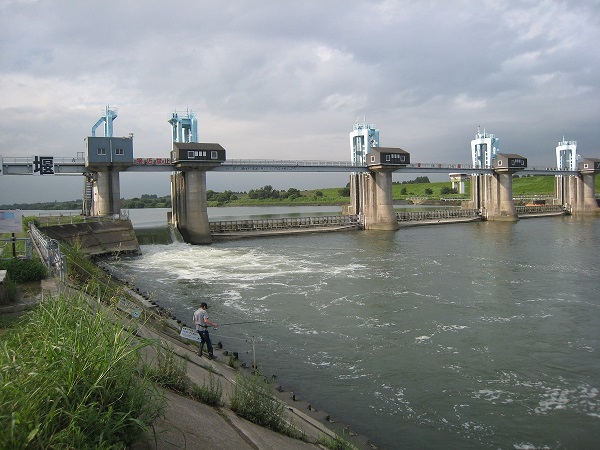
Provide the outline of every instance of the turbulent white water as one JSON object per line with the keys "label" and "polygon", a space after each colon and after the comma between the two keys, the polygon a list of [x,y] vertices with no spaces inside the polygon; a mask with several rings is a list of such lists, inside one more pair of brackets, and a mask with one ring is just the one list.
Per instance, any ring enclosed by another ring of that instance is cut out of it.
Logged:
{"label": "turbulent white water", "polygon": [[185,244],[142,246],[143,256],[112,262],[117,270],[131,277],[135,284],[189,325],[192,313],[201,300],[209,302],[211,319],[221,323],[258,321],[222,327],[211,335],[233,351],[252,352],[251,339],[256,340],[256,359],[266,372],[278,374],[278,382],[385,448],[594,448],[600,440],[600,251],[600,219],[554,218],[522,220],[515,224],[477,223],[412,228],[393,232],[350,232],[253,239],[195,246]]}

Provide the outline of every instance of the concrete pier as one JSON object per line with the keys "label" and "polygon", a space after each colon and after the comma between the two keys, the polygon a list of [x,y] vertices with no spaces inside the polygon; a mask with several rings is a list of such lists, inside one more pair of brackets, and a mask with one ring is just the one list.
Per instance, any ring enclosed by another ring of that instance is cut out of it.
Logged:
{"label": "concrete pier", "polygon": [[493,163],[493,172],[490,176],[489,174],[471,176],[471,200],[466,208],[470,208],[481,209],[483,220],[504,221],[514,222],[519,220],[512,196],[512,174],[527,167],[527,161],[524,157],[514,154],[506,154],[498,153]]}
{"label": "concrete pier", "polygon": [[596,200],[595,195],[595,172],[586,173],[588,172],[582,172],[582,178],[580,183],[581,187],[582,195],[581,194],[582,199],[581,206],[576,212],[581,213],[598,213],[600,209]]}
{"label": "concrete pier", "polygon": [[186,242],[196,244],[211,244],[212,240],[208,218],[207,209],[206,182],[206,171],[200,170],[188,170],[171,174],[172,188],[172,220]]}
{"label": "concrete pier", "polygon": [[518,216],[514,204],[512,196],[512,174],[507,172],[503,173],[497,173],[493,176],[496,181],[495,186],[497,190],[497,208],[495,208],[494,214],[490,215],[488,220],[513,221],[518,221]]}
{"label": "concrete pier", "polygon": [[94,216],[104,216],[120,214],[120,182],[119,171],[111,169],[109,170],[96,172],[93,187],[92,210]]}
{"label": "concrete pier", "polygon": [[363,227],[368,230],[385,230],[396,231],[399,227],[393,208],[392,191],[392,173],[410,163],[410,154],[401,148],[387,147],[372,147],[367,155],[367,162],[368,172],[352,173],[350,180],[350,205],[347,212],[351,215],[360,215],[363,220]]}
{"label": "concrete pier", "polygon": [[205,245],[212,243],[210,228],[207,211],[206,178],[206,171],[216,168],[226,160],[226,153],[223,147],[215,143],[173,142],[173,149],[171,153],[171,160],[178,172],[171,175],[172,214],[172,224],[176,226],[186,243]]}
{"label": "concrete pier", "polygon": [[595,174],[593,171],[587,172],[582,171],[579,176],[557,176],[555,180],[555,188],[556,202],[563,205],[567,205],[573,214],[594,214],[600,212],[600,209],[597,203],[595,195]]}
{"label": "concrete pier", "polygon": [[397,220],[394,212],[392,198],[392,170],[383,168],[371,168],[372,172],[363,177],[365,185],[366,201],[364,211],[365,215],[364,220],[364,227],[368,230],[389,230],[393,231],[399,228]]}

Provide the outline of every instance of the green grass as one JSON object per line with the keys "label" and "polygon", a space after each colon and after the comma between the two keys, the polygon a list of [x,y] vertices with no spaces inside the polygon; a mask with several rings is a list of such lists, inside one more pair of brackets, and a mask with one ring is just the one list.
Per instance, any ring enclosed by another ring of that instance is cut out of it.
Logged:
{"label": "green grass", "polygon": [[[302,191],[302,197],[293,200],[285,199],[281,200],[269,199],[265,200],[251,199],[245,194],[236,194],[238,199],[221,206],[235,206],[286,205],[341,205],[350,203],[350,197],[344,197],[339,195],[341,187],[338,188],[324,188]],[[436,199],[442,198],[470,199],[470,181],[465,182],[465,194],[441,194],[442,188],[452,188],[452,184],[449,180],[440,182],[407,184],[393,183],[392,188],[392,200],[404,200],[413,197]],[[520,176],[513,178],[513,195],[520,196],[553,195],[555,176]],[[596,176],[596,193],[600,195],[600,176]],[[217,206],[217,204],[210,203],[209,206]],[[433,193],[427,193],[430,189]],[[317,195],[318,191],[323,195]],[[406,193],[402,193],[404,188]]]}
{"label": "green grass", "polygon": [[222,385],[216,378],[212,371],[213,369],[209,366],[205,368],[209,373],[209,381],[202,386],[199,386],[192,382],[187,374],[187,365],[190,357],[182,357],[175,353],[171,347],[164,348],[156,346],[156,364],[153,366],[145,365],[144,369],[152,381],[166,388],[177,392],[183,395],[187,395],[196,400],[215,407],[222,405]]}
{"label": "green grass", "polygon": [[195,399],[203,403],[213,406],[222,406],[222,396],[223,392],[221,383],[216,378],[212,372],[209,372],[209,378],[208,383],[206,383],[202,386],[192,385],[190,389],[190,395]]}
{"label": "green grass", "polygon": [[163,349],[165,348],[157,347],[157,367],[154,369],[148,369],[151,379],[164,387],[180,393],[184,393],[188,390],[189,380],[187,376],[187,361],[175,354],[172,348]]}
{"label": "green grass", "polygon": [[20,318],[14,315],[7,315],[3,314],[1,315],[0,316],[0,330],[5,330],[14,326],[18,323],[19,319]]}
{"label": "green grass", "polygon": [[324,435],[319,438],[318,443],[322,445],[331,450],[352,450],[356,448],[343,437],[336,434],[334,437],[330,437]]}
{"label": "green grass", "polygon": [[[469,183],[464,184],[466,192],[464,195],[452,194],[448,194],[442,195],[441,193],[442,187],[451,188],[451,181],[446,182],[425,183],[407,184],[392,184],[392,198],[396,200],[401,200],[413,197],[418,197],[439,198],[443,196],[445,198],[469,198]],[[428,195],[427,190],[434,192]],[[402,193],[405,188],[406,194]]]}
{"label": "green grass", "polygon": [[46,268],[38,258],[29,260],[25,259],[14,259],[0,260],[0,269],[6,270],[11,280],[17,283],[25,283],[33,281],[38,281],[46,277],[47,273]]}
{"label": "green grass", "polygon": [[138,370],[140,363],[140,349],[148,344],[141,343],[122,327],[114,324],[103,311],[92,311],[82,295],[62,295],[45,301],[5,332],[0,347],[0,414],[0,448],[21,449],[61,448],[66,449],[126,449],[162,412],[164,399],[155,388],[153,383]]}
{"label": "green grass", "polygon": [[236,382],[234,392],[230,400],[230,409],[240,416],[256,424],[298,439],[302,439],[302,433],[287,423],[284,416],[285,406],[273,395],[272,386],[269,382],[256,371],[254,375],[250,376],[240,373],[236,376]]}
{"label": "green grass", "polygon": [[529,177],[525,177],[513,178],[513,195],[516,196],[552,195],[554,192],[554,188],[555,176],[531,176]]}

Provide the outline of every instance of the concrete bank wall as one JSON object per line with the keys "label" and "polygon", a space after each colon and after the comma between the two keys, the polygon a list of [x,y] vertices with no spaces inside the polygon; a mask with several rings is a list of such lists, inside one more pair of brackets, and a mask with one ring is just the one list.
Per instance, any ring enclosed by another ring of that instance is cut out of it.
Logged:
{"label": "concrete bank wall", "polygon": [[95,256],[116,253],[141,254],[140,247],[130,220],[115,220],[104,222],[92,222],[51,226],[42,228],[41,231],[49,237],[58,241],[70,244],[78,243],[82,246],[82,251],[91,256]]}

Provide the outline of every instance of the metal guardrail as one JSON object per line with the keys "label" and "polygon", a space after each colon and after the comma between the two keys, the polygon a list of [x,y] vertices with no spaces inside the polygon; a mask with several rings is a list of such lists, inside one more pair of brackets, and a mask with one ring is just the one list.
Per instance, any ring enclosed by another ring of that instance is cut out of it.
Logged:
{"label": "metal guardrail", "polygon": [[33,255],[32,243],[30,238],[21,238],[12,237],[8,238],[0,238],[0,259],[10,259],[17,258],[32,259]]}
{"label": "metal guardrail", "polygon": [[[11,165],[14,164],[19,165],[34,164],[35,157],[7,157],[3,156],[2,158],[3,164]],[[53,164],[66,164],[85,165],[85,157],[53,157]]]}
{"label": "metal guardrail", "polygon": [[290,166],[315,167],[340,167],[363,168],[367,166],[363,165],[356,165],[349,161],[334,161],[312,160],[271,160],[249,159],[228,159],[221,165],[242,165],[265,166],[279,166],[283,165]]}
{"label": "metal guardrail", "polygon": [[41,226],[65,225],[70,224],[93,222],[112,222],[118,220],[127,220],[129,217],[129,210],[121,210],[119,214],[104,216],[83,216],[80,212],[53,214],[50,210],[49,214],[39,213],[35,220]]}
{"label": "metal guardrail", "polygon": [[49,276],[54,275],[60,278],[64,283],[67,273],[67,264],[66,257],[60,250],[60,245],[58,241],[54,239],[51,239],[44,235],[34,224],[29,224],[29,234],[34,245],[37,250],[40,257],[46,265]]}
{"label": "metal guardrail", "polygon": [[[364,172],[368,171],[367,165],[357,165],[349,161],[293,160],[229,159],[212,169],[216,171],[236,171],[240,170],[279,171],[284,170],[304,172]],[[468,174],[492,174],[495,170],[491,168],[484,168],[468,163],[438,163],[415,162],[399,166],[393,171],[402,171],[408,173],[449,173],[456,172]],[[80,151],[76,158],[63,157],[52,157],[53,175],[80,175],[85,172],[90,172],[86,166],[86,160]],[[161,172],[173,170],[172,164],[169,158],[147,158],[143,157],[133,159],[130,166],[124,169],[125,171],[138,172]],[[34,173],[35,157],[0,157],[6,169],[4,174],[21,175],[30,175]],[[578,175],[580,171],[572,171],[551,167],[539,167],[531,166],[516,171],[531,174],[571,176],[569,175]]]}
{"label": "metal guardrail", "polygon": [[339,215],[335,216],[297,217],[241,220],[223,221],[209,222],[211,234],[219,234],[237,232],[261,231],[291,229],[298,228],[314,228],[319,227],[323,228],[328,227],[358,227],[360,224],[358,216]]}

